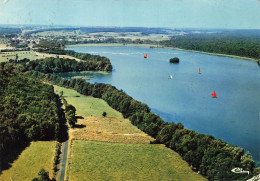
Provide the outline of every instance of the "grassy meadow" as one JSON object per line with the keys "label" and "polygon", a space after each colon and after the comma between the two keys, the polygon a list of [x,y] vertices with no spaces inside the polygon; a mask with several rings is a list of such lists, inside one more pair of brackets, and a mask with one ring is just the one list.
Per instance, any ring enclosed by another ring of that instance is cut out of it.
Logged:
{"label": "grassy meadow", "polygon": [[13,52],[1,52],[0,55],[0,62],[5,62],[11,59],[15,60],[16,59],[16,55],[18,55],[18,60],[20,60],[26,58],[30,59],[31,60],[35,60],[36,58],[36,53],[32,51],[15,51]]}
{"label": "grassy meadow", "polygon": [[182,160],[178,154],[162,145],[138,144],[133,144],[113,143],[89,141],[77,140],[73,140],[72,145],[71,158],[69,174],[69,180],[74,181],[81,180],[79,181],[88,180],[161,180],[165,181],[172,180],[195,180],[197,181],[206,179],[192,171],[186,162]]}
{"label": "grassy meadow", "polygon": [[38,141],[36,142],[31,142],[30,146],[25,149],[19,156],[18,159],[11,163],[11,167],[7,170],[2,171],[2,173],[0,176],[0,180],[3,181],[9,181],[10,179],[14,181],[27,181],[31,180],[35,177],[38,177],[38,172],[43,168],[47,171],[48,171],[51,178],[53,174],[52,169],[56,143],[53,141]]}
{"label": "grassy meadow", "polygon": [[[0,55],[0,62],[5,62],[10,60],[11,59],[15,60],[16,59],[16,55],[18,55],[18,60],[20,60],[26,58],[32,60],[34,60],[49,57],[56,57],[58,56],[54,54],[40,53],[33,51],[16,51],[12,52],[1,52]],[[67,58],[74,59],[78,61],[82,61],[80,59],[72,57],[73,56],[63,55],[59,55],[60,58]]]}
{"label": "grassy meadow", "polygon": [[[55,92],[59,94],[62,90],[67,102],[76,107],[78,116],[83,116],[78,121],[75,128],[69,130],[70,142],[68,163],[66,180],[74,181],[93,180],[181,180],[206,180],[201,176],[192,171],[186,162],[182,160],[180,156],[175,152],[163,145],[148,144],[154,139],[140,130],[136,127],[132,125],[128,119],[124,119],[121,114],[107,105],[107,103],[100,99],[82,95],[73,90],[64,88],[58,86],[54,86]],[[103,110],[108,113],[107,117],[101,117]]]}
{"label": "grassy meadow", "polygon": [[69,104],[72,104],[76,109],[76,114],[82,116],[91,116],[102,117],[102,113],[105,112],[107,113],[107,117],[119,118],[123,118],[122,114],[119,112],[110,107],[106,102],[100,99],[89,96],[85,96],[76,92],[74,90],[61,87],[54,85],[55,92],[59,94],[62,90],[63,91],[63,95]]}

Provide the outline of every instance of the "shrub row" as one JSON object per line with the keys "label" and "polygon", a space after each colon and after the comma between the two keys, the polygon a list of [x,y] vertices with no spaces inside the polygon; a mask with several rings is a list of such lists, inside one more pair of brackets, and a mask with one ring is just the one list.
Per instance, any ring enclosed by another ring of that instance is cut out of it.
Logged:
{"label": "shrub row", "polygon": [[65,107],[65,117],[69,124],[71,128],[74,128],[77,121],[76,114],[76,108],[72,105],[67,103],[66,99],[63,97],[62,96],[63,103]]}
{"label": "shrub row", "polygon": [[61,143],[57,142],[56,144],[55,153],[53,165],[53,168],[54,174],[58,171],[57,165],[58,167],[61,151]]}

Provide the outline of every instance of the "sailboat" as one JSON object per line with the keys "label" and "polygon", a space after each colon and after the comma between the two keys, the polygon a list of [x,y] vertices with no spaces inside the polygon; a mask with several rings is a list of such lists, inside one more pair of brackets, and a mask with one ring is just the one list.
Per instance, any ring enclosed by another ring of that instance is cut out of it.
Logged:
{"label": "sailboat", "polygon": [[144,58],[147,58],[147,52],[146,55],[145,54]]}
{"label": "sailboat", "polygon": [[199,66],[199,68],[198,73],[201,74],[201,70]]}
{"label": "sailboat", "polygon": [[173,77],[171,73],[169,76],[169,79],[172,79]]}
{"label": "sailboat", "polygon": [[213,98],[217,98],[216,92],[215,91],[211,94]]}

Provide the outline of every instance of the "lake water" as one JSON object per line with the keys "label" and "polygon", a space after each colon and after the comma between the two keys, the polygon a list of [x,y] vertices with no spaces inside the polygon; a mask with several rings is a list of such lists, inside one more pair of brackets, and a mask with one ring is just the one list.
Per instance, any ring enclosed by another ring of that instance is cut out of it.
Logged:
{"label": "lake water", "polygon": [[[254,62],[226,57],[217,56],[169,49],[132,47],[75,47],[66,48],[78,52],[96,54],[108,57],[113,65],[113,72],[108,74],[100,73],[90,73],[80,74],[83,78],[86,76],[91,78],[89,82],[98,82],[111,84],[124,91],[135,99],[145,103],[150,107],[153,112],[159,114],[166,122],[181,122],[186,128],[194,130],[200,133],[213,135],[214,137],[222,139],[231,144],[242,147],[251,152],[256,161],[260,161],[260,67]],[[174,57],[180,57],[180,64],[170,64],[169,59]],[[211,94],[215,90],[219,98],[212,98]],[[66,74],[63,76],[74,76],[79,74]],[[173,75],[173,80],[168,79],[170,73]],[[148,54],[148,58],[144,59],[145,52]],[[198,74],[199,65],[201,69],[201,74]]]}

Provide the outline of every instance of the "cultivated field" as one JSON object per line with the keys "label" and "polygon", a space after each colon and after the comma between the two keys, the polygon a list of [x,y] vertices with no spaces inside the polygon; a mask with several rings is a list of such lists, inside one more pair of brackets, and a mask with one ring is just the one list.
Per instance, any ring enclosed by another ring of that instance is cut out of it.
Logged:
{"label": "cultivated field", "polygon": [[74,30],[76,31],[46,31],[34,33],[31,34],[32,37],[53,37],[68,36],[75,36],[79,35],[79,30]]}
{"label": "cultivated field", "polygon": [[[113,109],[103,100],[87,96],[82,95],[71,89],[68,89],[57,86],[54,86],[55,92],[59,93],[63,90],[63,95],[69,104],[75,105],[77,115],[83,117],[83,119],[78,119],[77,123],[76,128],[70,130],[70,139],[77,139],[90,140],[111,142],[128,143],[148,143],[154,139],[149,136],[140,130],[135,126],[131,124],[131,123],[128,119],[124,119],[121,113]],[[102,117],[102,113],[105,111],[107,113],[107,117]]]}
{"label": "cultivated field", "polygon": [[5,62],[11,59],[15,60],[16,59],[16,55],[18,56],[18,60],[20,60],[26,58],[30,59],[31,60],[35,60],[36,58],[36,53],[32,51],[15,51],[13,52],[1,52],[0,55],[0,62]]}
{"label": "cultivated field", "polygon": [[53,174],[52,171],[53,162],[55,151],[55,147],[56,143],[53,141],[39,141],[35,142],[31,142],[30,146],[25,149],[19,156],[17,160],[16,160],[11,164],[11,168],[7,169],[9,170],[4,170],[0,176],[0,180],[3,181],[10,181],[8,180],[19,181],[31,180],[35,177],[38,177],[38,172],[43,168],[47,171],[48,171],[51,178]]}
{"label": "cultivated field", "polygon": [[181,159],[181,158],[177,153],[162,145],[138,144],[133,144],[113,143],[89,141],[75,140],[72,143],[71,157],[70,161],[69,180],[72,181],[95,180],[150,180],[148,181],[157,180],[161,180],[165,181],[172,180],[195,180],[197,181],[205,179],[191,170],[187,163]]}
{"label": "cultivated field", "polygon": [[148,144],[154,139],[143,132],[133,125],[131,123],[128,119],[118,118],[113,118],[91,117],[84,117],[84,119],[79,119],[77,124],[79,128],[71,129],[70,132],[70,139],[85,140],[101,141],[105,142],[124,143],[144,143]]}
{"label": "cultivated field", "polygon": [[[175,152],[167,148],[163,145],[150,145],[150,141],[154,139],[132,125],[128,119],[124,119],[120,113],[110,107],[102,100],[82,95],[73,90],[60,87],[54,86],[56,93],[62,92],[68,102],[76,107],[78,116],[83,116],[83,118],[78,120],[76,128],[70,130],[70,151],[68,161],[67,174],[66,179],[72,181],[95,180],[176,180],[206,180],[201,176],[192,171],[186,162],[182,160],[180,156]],[[108,113],[108,117],[104,118],[101,115],[104,110]]]}
{"label": "cultivated field", "polygon": [[5,45],[7,44],[1,44],[0,42],[0,50],[3,49],[9,48]]}

